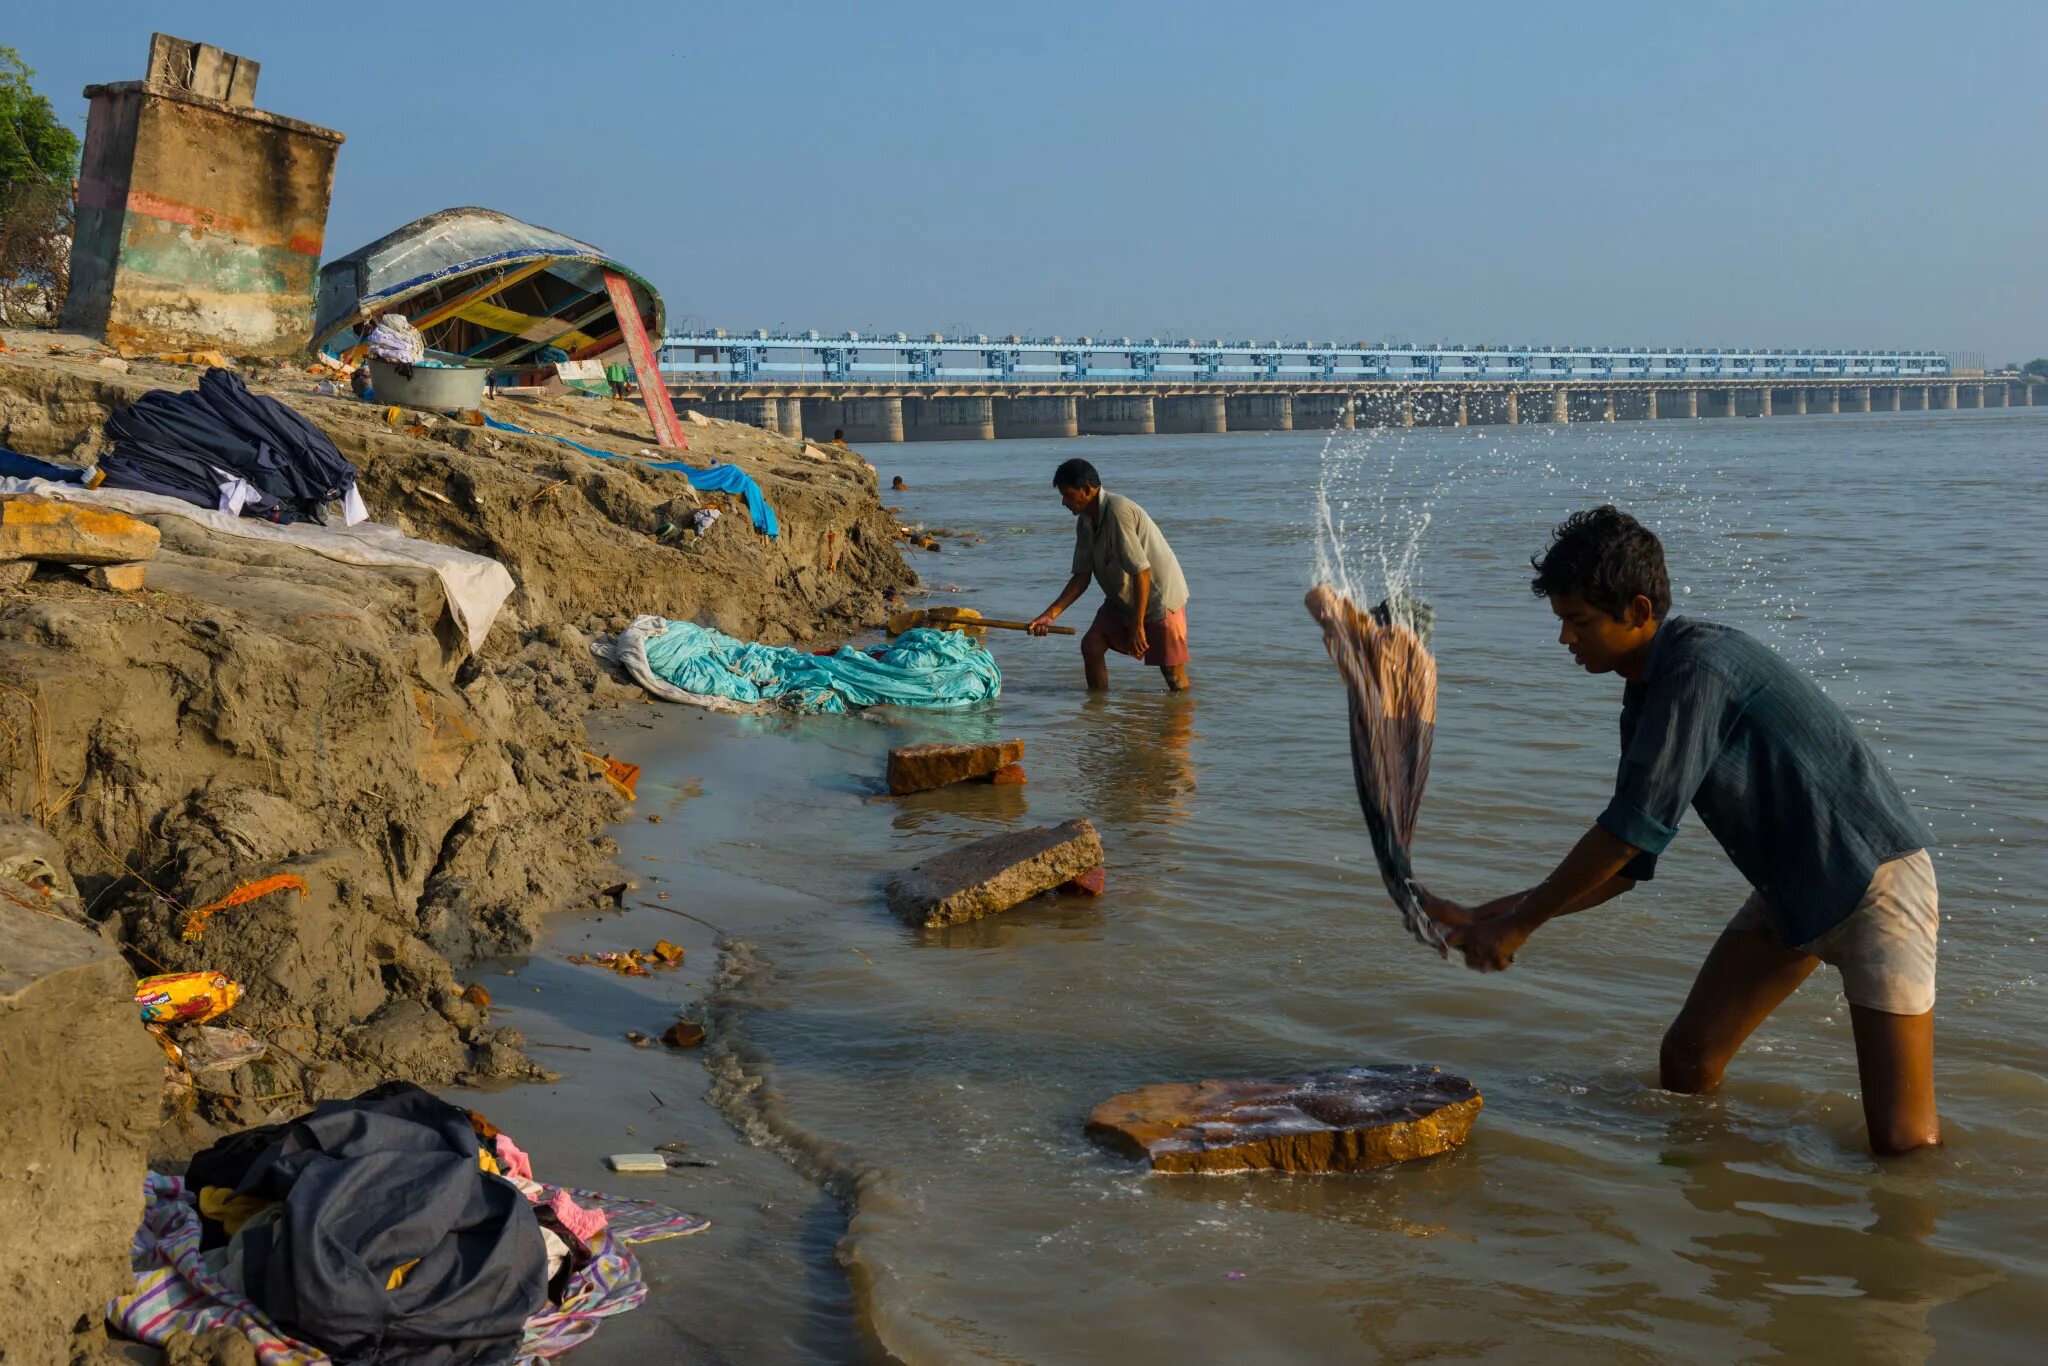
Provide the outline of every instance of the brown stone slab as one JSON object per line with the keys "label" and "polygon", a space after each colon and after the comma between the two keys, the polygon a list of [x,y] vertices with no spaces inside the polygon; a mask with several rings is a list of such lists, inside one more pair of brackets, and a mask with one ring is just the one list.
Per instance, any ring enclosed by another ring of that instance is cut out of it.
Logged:
{"label": "brown stone slab", "polygon": [[1104,861],[1099,834],[1088,820],[1074,820],[1059,825],[993,836],[946,851],[891,877],[885,889],[891,909],[925,928],[938,928],[998,913],[1060,885]]}
{"label": "brown stone slab", "polygon": [[906,795],[983,777],[1021,761],[1025,744],[1020,738],[987,744],[923,743],[891,749],[887,766],[887,784],[892,795]]}
{"label": "brown stone slab", "polygon": [[124,564],[154,558],[161,540],[157,528],[121,512],[27,495],[0,496],[0,561],[32,560],[42,562],[82,565]]}
{"label": "brown stone slab", "polygon": [[1357,1171],[1440,1154],[1463,1144],[1484,1102],[1470,1082],[1427,1065],[1379,1064],[1272,1078],[1155,1084],[1113,1097],[1092,1109],[1085,1128],[1091,1138],[1124,1155],[1145,1160],[1154,1171],[1208,1173],[1259,1170],[1311,1173]]}
{"label": "brown stone slab", "polygon": [[87,570],[86,577],[89,585],[103,590],[121,592],[133,592],[141,590],[145,585],[146,565],[138,563],[95,566]]}

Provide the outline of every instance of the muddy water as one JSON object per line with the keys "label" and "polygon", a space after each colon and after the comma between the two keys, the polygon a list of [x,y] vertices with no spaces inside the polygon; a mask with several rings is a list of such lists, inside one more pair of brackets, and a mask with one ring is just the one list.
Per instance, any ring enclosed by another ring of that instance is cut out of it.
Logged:
{"label": "muddy water", "polygon": [[[852,1290],[801,1267],[837,1228],[742,1149],[759,1190],[730,1198],[737,1238],[774,1250],[767,1269],[712,1242],[661,1262],[688,1305],[692,1269],[741,1275],[751,1312],[715,1311],[720,1347],[735,1360],[833,1359],[875,1342],[905,1361],[1513,1359],[1519,1361],[1929,1360],[2029,1355],[2048,1316],[2048,1048],[2040,1025],[2044,858],[2041,611],[2048,578],[2048,411],[1349,434],[1284,434],[892,447],[872,451],[907,517],[981,538],[917,561],[926,578],[992,615],[1028,616],[1052,597],[1070,563],[1071,523],[1046,486],[1057,460],[1083,454],[1162,523],[1191,579],[1194,695],[1166,697],[1152,671],[1119,659],[1107,699],[1084,697],[1073,642],[996,636],[1005,696],[973,715],[753,720],[628,716],[612,742],[649,766],[641,809],[672,813],[623,832],[627,857],[746,946],[708,991],[722,1046],[712,1061],[727,1114],[838,1194],[852,1212],[839,1245]],[[1846,1008],[1831,970],[1815,976],[1750,1044],[1718,1097],[1675,1098],[1654,1089],[1656,1042],[1744,887],[1696,822],[1637,894],[1539,933],[1507,975],[1479,978],[1410,942],[1375,877],[1348,772],[1341,689],[1299,600],[1312,572],[1316,484],[1326,481],[1359,574],[1414,548],[1414,589],[1435,605],[1442,686],[1435,764],[1415,854],[1420,877],[1458,899],[1491,897],[1539,878],[1602,806],[1613,769],[1619,682],[1576,672],[1527,586],[1527,557],[1569,510],[1611,497],[1665,536],[1679,609],[1755,630],[1826,681],[1895,768],[1934,830],[1945,914],[1938,1023],[1946,1149],[1882,1167],[1865,1156]],[[1148,1178],[1084,1143],[1079,1124],[1092,1103],[1137,1083],[1382,1061],[1431,1061],[1474,1078],[1487,1104],[1469,1147],[1429,1164],[1347,1178]],[[904,929],[877,899],[878,878],[954,840],[1080,814],[1096,820],[1110,854],[1110,893],[1100,901],[1054,900],[942,934]],[[884,751],[912,739],[1023,735],[1030,785],[876,799]],[[595,929],[626,942],[677,918],[644,911]]]}

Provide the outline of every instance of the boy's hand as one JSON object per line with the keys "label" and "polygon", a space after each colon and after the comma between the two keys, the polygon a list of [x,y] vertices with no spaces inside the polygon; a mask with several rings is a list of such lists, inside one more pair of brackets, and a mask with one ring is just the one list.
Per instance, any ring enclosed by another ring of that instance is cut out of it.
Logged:
{"label": "boy's hand", "polygon": [[1504,914],[1453,929],[1446,937],[1449,944],[1463,953],[1467,967],[1483,972],[1502,971],[1514,963],[1515,952],[1529,939],[1531,931],[1514,914]]}

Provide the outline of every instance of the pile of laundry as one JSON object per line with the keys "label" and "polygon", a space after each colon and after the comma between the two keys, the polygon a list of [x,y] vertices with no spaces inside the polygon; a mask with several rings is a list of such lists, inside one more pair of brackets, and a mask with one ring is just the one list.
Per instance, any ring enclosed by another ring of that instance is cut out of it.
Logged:
{"label": "pile of laundry", "polygon": [[596,1333],[598,1320],[636,1308],[648,1293],[629,1245],[702,1232],[708,1222],[650,1202],[569,1190],[535,1181],[527,1154],[481,1115],[452,1106],[409,1084],[394,1081],[351,1100],[324,1102],[299,1120],[231,1134],[194,1158],[184,1178],[154,1173],[146,1177],[144,1217],[131,1252],[136,1289],[107,1307],[112,1327],[150,1345],[226,1325],[249,1339],[264,1366],[490,1366],[555,1358]]}
{"label": "pile of laundry", "polygon": [[398,366],[401,375],[409,375],[409,367],[424,361],[426,347],[423,336],[402,314],[390,313],[384,315],[371,330],[366,340],[369,354]]}
{"label": "pile of laundry", "polygon": [[992,655],[966,634],[923,628],[906,631],[887,646],[864,651],[849,646],[826,654],[739,641],[712,628],[647,615],[636,619],[612,641],[592,644],[593,653],[620,664],[645,690],[660,698],[729,711],[758,711],[774,705],[806,713],[836,713],[882,705],[958,709],[998,697],[1002,675]]}
{"label": "pile of laundry", "polygon": [[326,505],[339,500],[349,526],[369,517],[357,489],[357,472],[324,433],[287,405],[271,397],[251,394],[237,374],[215,367],[204,374],[197,389],[190,391],[153,390],[106,421],[105,432],[113,446],[99,461],[104,487],[166,495],[198,506],[281,524],[324,521]]}

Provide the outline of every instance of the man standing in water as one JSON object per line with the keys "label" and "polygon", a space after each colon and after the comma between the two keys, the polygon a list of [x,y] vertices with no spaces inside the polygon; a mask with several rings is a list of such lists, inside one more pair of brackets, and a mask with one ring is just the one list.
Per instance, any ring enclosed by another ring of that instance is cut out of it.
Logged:
{"label": "man standing in water", "polygon": [[1810,680],[1750,635],[1708,622],[1669,616],[1670,592],[1662,545],[1650,530],[1610,505],[1575,514],[1557,528],[1531,583],[1560,621],[1559,640],[1589,674],[1617,673],[1626,681],[1620,720],[1622,752],[1613,799],[1544,883],[1470,911],[1439,900],[1429,905],[1471,968],[1503,970],[1534,931],[1550,919],[1599,905],[1648,878],[1689,803],[1754,889],[1712,948],[1660,1050],[1661,1086],[1685,1094],[1711,1091],[1744,1041],[1822,961],[1839,968],[1849,1004],[1870,1147],[1889,1156],[1939,1143],[1932,1054],[1939,902],[1925,831],[1845,713]]}
{"label": "man standing in water", "polygon": [[1189,661],[1185,609],[1189,591],[1177,560],[1154,521],[1133,501],[1103,489],[1096,469],[1077,457],[1061,463],[1052,480],[1064,506],[1076,519],[1076,540],[1070,579],[1056,600],[1029,625],[1033,634],[1041,636],[1087,590],[1091,577],[1101,585],[1105,599],[1080,643],[1087,686],[1092,690],[1108,689],[1107,652],[1113,649],[1159,667],[1170,691],[1183,691],[1190,686],[1185,667]]}

